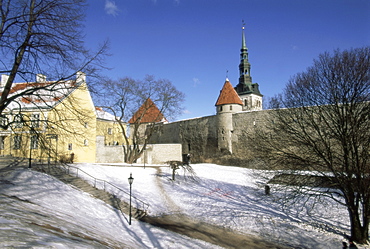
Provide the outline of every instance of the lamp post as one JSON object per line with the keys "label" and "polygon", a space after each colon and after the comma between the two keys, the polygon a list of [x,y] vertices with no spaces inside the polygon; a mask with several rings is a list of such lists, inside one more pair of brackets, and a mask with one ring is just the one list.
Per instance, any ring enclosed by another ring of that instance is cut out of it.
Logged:
{"label": "lamp post", "polygon": [[145,166],[146,154],[146,150],[144,148],[144,159],[143,157],[144,161],[144,168],[145,170]]}
{"label": "lamp post", "polygon": [[132,173],[130,173],[130,178],[129,176],[128,180],[130,187],[130,195],[129,210],[129,225],[131,225],[131,218],[132,214],[131,209],[131,197],[132,189],[132,185],[134,178],[132,177]]}
{"label": "lamp post", "polygon": [[32,134],[34,134],[35,130],[34,132],[32,125],[30,131],[30,141],[29,156],[29,163],[28,168],[32,168],[32,152],[34,140],[35,139]]}

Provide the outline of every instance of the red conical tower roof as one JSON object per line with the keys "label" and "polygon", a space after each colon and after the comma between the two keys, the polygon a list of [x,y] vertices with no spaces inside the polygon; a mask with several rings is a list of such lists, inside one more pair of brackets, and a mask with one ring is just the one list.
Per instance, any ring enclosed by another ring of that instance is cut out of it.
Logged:
{"label": "red conical tower roof", "polygon": [[222,89],[215,105],[217,106],[221,105],[230,104],[236,104],[243,105],[243,104],[239,96],[231,84],[227,78]]}
{"label": "red conical tower roof", "polygon": [[139,109],[133,116],[129,121],[130,124],[135,123],[154,123],[163,121],[167,121],[166,120],[164,116],[158,108],[150,98],[148,98]]}

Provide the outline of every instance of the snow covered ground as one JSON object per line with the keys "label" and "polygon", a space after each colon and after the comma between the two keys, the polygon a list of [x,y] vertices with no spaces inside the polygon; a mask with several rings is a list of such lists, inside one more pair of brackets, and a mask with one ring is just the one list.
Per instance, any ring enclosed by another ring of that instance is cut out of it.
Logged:
{"label": "snow covered ground", "polygon": [[203,241],[196,240],[165,230],[156,228],[142,222],[132,220],[132,226],[128,225],[127,218],[107,204],[102,201],[98,200],[83,192],[61,182],[45,174],[26,169],[18,169],[10,175],[1,178],[0,185],[0,248],[136,248],[219,248]]}
{"label": "snow covered ground", "polygon": [[[198,220],[223,226],[247,234],[257,235],[272,241],[291,245],[295,248],[340,248],[343,235],[349,233],[349,223],[346,210],[331,201],[313,208],[308,205],[298,203],[285,210],[274,199],[280,193],[275,193],[273,187],[269,196],[264,194],[263,179],[256,176],[256,172],[249,169],[208,164],[198,164],[192,165],[198,177],[196,182],[183,176],[182,169],[178,170],[175,182],[171,181],[171,170],[166,166],[145,168],[136,166],[124,165],[73,164],[89,174],[112,183],[128,191],[129,187],[127,178],[132,174],[134,178],[132,189],[134,196],[150,204],[149,214],[154,216],[172,213],[183,213]],[[218,248],[211,244],[157,228],[133,219],[130,227],[127,222],[127,217],[114,210],[107,204],[88,195],[45,174],[26,169],[18,169],[0,180],[0,246],[7,247],[92,248],[116,247],[131,248]],[[79,176],[91,180],[87,175],[80,172]],[[368,245],[358,248],[370,248]]]}

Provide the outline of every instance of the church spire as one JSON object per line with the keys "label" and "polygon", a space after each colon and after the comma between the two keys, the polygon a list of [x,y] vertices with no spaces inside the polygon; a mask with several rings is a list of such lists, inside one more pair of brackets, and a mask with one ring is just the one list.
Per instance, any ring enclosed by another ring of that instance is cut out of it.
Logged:
{"label": "church spire", "polygon": [[246,41],[244,31],[245,27],[245,23],[243,23],[242,30],[242,50],[246,50],[247,51],[248,50],[246,46]]}
{"label": "church spire", "polygon": [[245,32],[245,25],[243,20],[242,33],[242,45],[240,51],[239,77],[239,81],[235,89],[239,96],[243,102],[243,110],[262,110],[262,95],[259,91],[259,87],[258,83],[252,83],[251,70],[251,65],[248,58],[248,49],[246,45]]}
{"label": "church spire", "polygon": [[242,44],[240,56],[239,73],[239,84],[244,85],[248,85],[252,84],[252,80],[250,72],[251,68],[251,66],[248,59],[248,49],[246,45],[245,32],[244,33],[245,25],[243,22],[242,31]]}

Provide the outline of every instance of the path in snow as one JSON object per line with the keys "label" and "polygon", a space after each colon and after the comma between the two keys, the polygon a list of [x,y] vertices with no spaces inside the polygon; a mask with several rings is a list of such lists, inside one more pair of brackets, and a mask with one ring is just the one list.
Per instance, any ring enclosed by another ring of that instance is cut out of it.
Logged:
{"label": "path in snow", "polygon": [[159,176],[162,176],[162,171],[160,167],[156,167],[157,171],[156,183],[160,190],[164,199],[170,214],[164,215],[158,217],[146,216],[141,218],[140,220],[155,226],[159,227],[197,239],[199,239],[226,248],[242,248],[277,249],[291,248],[265,241],[258,237],[249,235],[250,236],[243,235],[231,230],[225,229],[225,228],[193,220],[189,217],[181,213],[181,208],[175,204],[175,203],[167,193],[163,186]]}
{"label": "path in snow", "polygon": [[[158,217],[145,216],[141,221],[181,234],[227,248],[266,248],[279,249],[287,248],[289,247],[280,246],[263,240],[255,236],[250,236],[242,235],[234,231],[194,220],[189,217],[181,213],[181,208],[177,206],[163,187],[160,176],[162,176],[160,169],[157,166],[157,171],[158,177],[156,177],[157,184],[161,192],[170,215],[165,215]],[[39,221],[44,220],[40,223],[42,227],[41,229],[45,234],[46,230],[54,235],[49,237],[61,237],[65,236],[65,231],[57,231],[58,225],[52,221],[51,217],[46,216],[50,214],[48,209],[46,212],[42,212],[43,219],[32,220],[28,221],[29,224],[33,224],[34,227],[39,227]],[[91,237],[87,238],[85,234],[91,234],[82,226],[76,229],[73,223],[69,226],[67,222],[60,220],[60,224],[64,224],[68,232],[71,235],[81,243],[86,243],[85,245],[91,245]],[[100,241],[96,239],[92,240],[100,247],[110,246],[116,241],[105,238]],[[26,231],[22,231],[21,233],[30,238],[30,241],[22,241],[32,245],[33,238],[31,234],[27,235]],[[15,243],[20,234],[12,234]],[[66,238],[66,240],[60,239],[62,243],[66,243],[71,238]],[[13,210],[12,214],[19,215],[20,213]],[[7,200],[12,200],[7,196],[2,196]],[[28,213],[33,213],[36,211],[30,209]],[[53,224],[49,227],[45,227],[45,224]],[[38,207],[38,214],[42,210]],[[26,210],[24,208],[21,212]],[[96,233],[95,238],[98,237]]]}
{"label": "path in snow", "polygon": [[167,210],[168,208],[169,214],[181,214],[181,208],[177,205],[175,203],[172,199],[167,193],[163,186],[161,178],[162,174],[162,170],[161,167],[156,167],[157,175],[156,179],[156,183],[159,189],[160,189],[161,195],[164,199],[164,202],[166,205]]}

